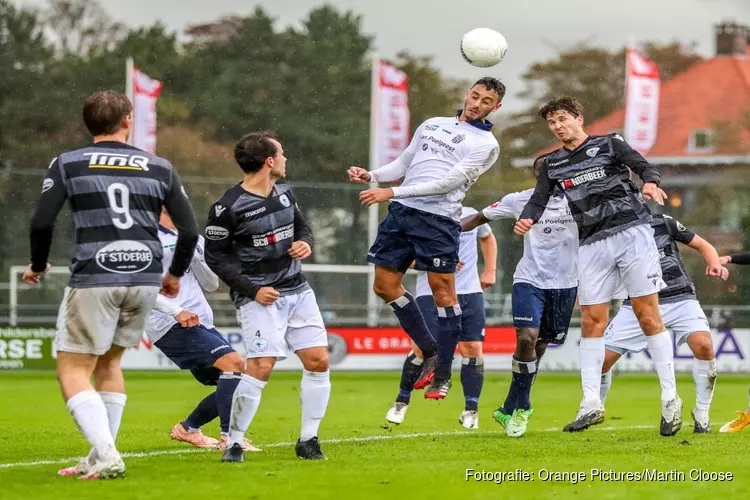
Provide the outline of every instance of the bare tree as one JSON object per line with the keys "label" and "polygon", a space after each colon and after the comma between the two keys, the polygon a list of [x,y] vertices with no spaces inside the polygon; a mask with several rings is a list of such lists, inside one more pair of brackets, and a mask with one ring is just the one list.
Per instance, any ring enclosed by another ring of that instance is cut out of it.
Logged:
{"label": "bare tree", "polygon": [[48,6],[43,15],[47,25],[56,38],[57,45],[63,54],[87,55],[94,51],[106,50],[124,34],[125,26],[112,20],[101,6],[97,0],[48,0]]}

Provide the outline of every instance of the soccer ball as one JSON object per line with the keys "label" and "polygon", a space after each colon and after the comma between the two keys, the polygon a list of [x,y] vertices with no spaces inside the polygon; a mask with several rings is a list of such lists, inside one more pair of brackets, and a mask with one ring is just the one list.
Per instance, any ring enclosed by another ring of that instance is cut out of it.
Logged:
{"label": "soccer ball", "polygon": [[461,42],[461,53],[464,59],[469,63],[478,67],[491,67],[501,62],[505,56],[508,48],[506,39],[502,34],[494,30],[487,28],[477,28],[465,34]]}

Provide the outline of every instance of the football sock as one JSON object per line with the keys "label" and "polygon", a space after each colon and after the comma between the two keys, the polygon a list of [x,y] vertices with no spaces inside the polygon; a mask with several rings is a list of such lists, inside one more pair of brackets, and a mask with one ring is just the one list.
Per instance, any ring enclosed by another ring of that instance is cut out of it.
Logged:
{"label": "football sock", "polygon": [[402,369],[399,393],[395,401],[409,405],[410,399],[414,386],[420,375],[422,370],[423,360],[419,358],[412,352],[405,359]]}
{"label": "football sock", "polygon": [[438,317],[438,362],[435,374],[435,380],[445,380],[450,378],[452,361],[462,332],[462,312],[460,306],[458,304],[448,307],[437,307]]}
{"label": "football sock", "polygon": [[422,352],[425,358],[431,357],[435,354],[437,346],[436,341],[430,332],[425,322],[421,311],[418,307],[414,298],[408,291],[403,296],[393,301],[388,303],[394,311],[401,326]]}
{"label": "football sock", "polygon": [[235,391],[233,398],[230,419],[228,447],[236,443],[240,444],[260,405],[262,391],[265,387],[267,383],[245,374],[243,374]]}
{"label": "football sock", "polygon": [[81,432],[92,447],[100,459],[107,460],[117,455],[114,441],[110,429],[106,406],[97,392],[93,390],[86,390],[76,394],[67,401],[66,405]]}
{"label": "football sock", "polygon": [[692,370],[696,388],[696,408],[700,410],[709,410],[712,399],[717,377],[716,360],[694,360]]}
{"label": "football sock", "polygon": [[478,358],[463,358],[461,369],[461,381],[463,388],[465,400],[465,410],[470,411],[478,411],[478,403],[482,390],[484,379],[484,362],[482,357]]}
{"label": "football sock", "polygon": [[219,415],[216,400],[216,393],[214,392],[208,395],[202,400],[198,404],[194,410],[186,417],[182,424],[185,429],[191,432],[198,431],[205,424],[213,420]]}
{"label": "football sock", "polygon": [[327,406],[330,396],[331,387],[329,371],[321,372],[311,372],[304,369],[300,389],[300,397],[302,409],[302,416],[300,437],[300,441],[304,442],[318,435],[319,426],[326,412]]}
{"label": "football sock", "polygon": [[605,400],[612,383],[612,369],[606,373],[601,375],[600,392],[600,400],[602,405],[604,405]]}
{"label": "football sock", "polygon": [[512,361],[512,378],[511,385],[506,401],[503,406],[506,414],[510,414],[516,409],[529,410],[531,407],[530,396],[530,392],[536,370],[536,359],[525,361],[520,361],[514,357]]}
{"label": "football sock", "polygon": [[581,376],[584,402],[591,402],[595,401],[601,403],[600,398],[600,389],[602,369],[605,351],[603,336],[596,338],[582,338],[579,347],[579,352],[581,371]]}
{"label": "football sock", "polygon": [[221,433],[227,433],[229,429],[229,424],[231,412],[233,396],[242,378],[242,373],[232,372],[223,372],[220,376],[217,382],[217,387],[215,393],[215,401],[220,421]]}
{"label": "football sock", "polygon": [[126,404],[127,398],[126,394],[112,392],[100,391],[98,393],[102,400],[107,410],[110,432],[114,441],[116,441],[122,419],[124,408]]}
{"label": "football sock", "polygon": [[673,353],[673,347],[672,340],[668,332],[665,331],[658,334],[646,337],[647,344],[649,353],[654,363],[661,387],[661,400],[665,402],[673,399],[677,396],[676,389],[676,384],[674,372]]}

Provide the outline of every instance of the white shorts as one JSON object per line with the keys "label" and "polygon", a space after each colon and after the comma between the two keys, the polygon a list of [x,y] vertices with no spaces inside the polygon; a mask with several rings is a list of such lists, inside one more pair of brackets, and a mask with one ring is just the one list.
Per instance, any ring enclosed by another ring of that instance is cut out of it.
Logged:
{"label": "white shorts", "polygon": [[286,359],[287,346],[294,352],[308,348],[328,346],[327,333],[313,290],[309,289],[297,294],[282,296],[272,305],[265,306],[253,301],[240,307],[238,314],[246,351],[246,358],[260,358],[273,357],[279,360]]}
{"label": "white shorts", "polygon": [[[673,332],[678,346],[684,344],[690,334],[698,332],[710,332],[710,327],[705,314],[698,301],[693,299],[689,299],[680,302],[660,304],[660,312],[665,326]],[[646,337],[643,333],[632,307],[628,305],[623,305],[608,327],[605,333],[605,348],[623,355],[629,352],[640,352],[647,348]]]}
{"label": "white shorts", "polygon": [[658,249],[655,242],[653,229],[647,223],[629,228],[598,241],[579,247],[579,261],[578,265],[579,281],[579,305],[601,304],[609,302],[614,298],[640,297],[657,293],[667,285],[663,282]]}
{"label": "white shorts", "polygon": [[65,288],[57,319],[57,329],[54,343],[56,351],[84,354],[104,355],[113,345],[128,348],[137,346],[143,336],[145,322],[155,303],[160,287],[145,286],[123,287]]}

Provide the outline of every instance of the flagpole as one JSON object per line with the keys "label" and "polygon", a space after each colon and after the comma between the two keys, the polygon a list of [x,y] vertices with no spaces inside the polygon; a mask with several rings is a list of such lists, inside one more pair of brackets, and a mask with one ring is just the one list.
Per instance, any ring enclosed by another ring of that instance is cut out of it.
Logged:
{"label": "flagpole", "polygon": [[[372,60],[371,79],[370,135],[369,170],[373,170],[379,167],[378,162],[378,130],[380,106],[379,105],[379,84],[380,60],[377,54],[373,54]],[[373,292],[373,288],[375,277],[375,265],[371,266],[368,274],[367,307],[367,326],[374,327],[378,325],[378,305],[377,298]],[[378,204],[374,204],[368,207],[368,245],[370,245],[375,241],[378,230],[379,213]],[[378,184],[372,181],[369,188],[376,188]]]}
{"label": "flagpole", "polygon": [[[132,57],[128,57],[126,60],[126,95],[130,101],[133,108],[133,113],[135,112],[134,103],[134,62]],[[134,134],[131,129],[131,133],[128,139],[128,144],[133,145],[134,138]],[[134,116],[132,122],[135,126],[135,121]]]}

